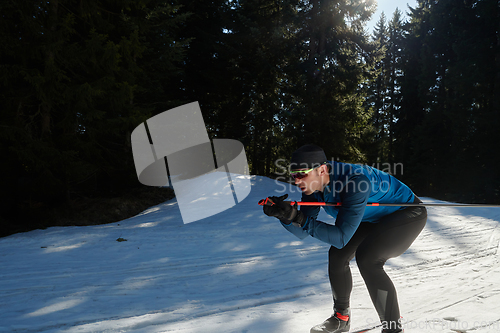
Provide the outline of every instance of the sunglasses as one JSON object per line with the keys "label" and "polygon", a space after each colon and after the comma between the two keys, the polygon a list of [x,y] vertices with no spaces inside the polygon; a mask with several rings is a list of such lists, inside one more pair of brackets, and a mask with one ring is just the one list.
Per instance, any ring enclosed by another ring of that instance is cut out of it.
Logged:
{"label": "sunglasses", "polygon": [[312,168],[307,170],[302,170],[294,171],[290,173],[291,178],[295,180],[296,179],[302,179],[308,176],[308,174],[316,168]]}

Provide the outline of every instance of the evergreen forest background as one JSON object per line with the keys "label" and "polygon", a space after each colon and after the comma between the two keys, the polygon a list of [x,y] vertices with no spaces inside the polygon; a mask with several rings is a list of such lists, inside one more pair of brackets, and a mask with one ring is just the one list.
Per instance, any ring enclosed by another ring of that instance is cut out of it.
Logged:
{"label": "evergreen forest background", "polygon": [[[0,235],[51,225],[91,223],[107,217],[109,223],[145,206],[173,194],[138,184],[130,142],[131,131],[153,115],[198,100],[211,138],[231,138],[243,142],[252,174],[275,177],[279,167],[275,161],[288,158],[293,150],[305,143],[317,143],[334,160],[378,166],[403,166],[389,170],[421,196],[471,203],[500,203],[500,155],[500,3],[496,0],[419,0],[416,8],[405,8],[407,20],[398,9],[389,17],[382,15],[373,32],[365,27],[375,9],[373,0],[57,0],[49,1],[1,0],[0,5]],[[116,212],[116,216],[103,216],[105,211]]]}

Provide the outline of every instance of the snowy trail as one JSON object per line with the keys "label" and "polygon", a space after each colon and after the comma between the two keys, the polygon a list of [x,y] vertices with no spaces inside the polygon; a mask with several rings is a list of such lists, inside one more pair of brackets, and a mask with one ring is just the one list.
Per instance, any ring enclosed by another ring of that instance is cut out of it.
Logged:
{"label": "snowy trail", "polygon": [[[52,228],[9,236],[0,240],[0,332],[290,332],[309,332],[310,327],[322,321],[331,314],[332,299],[326,268],[329,246],[311,238],[300,241],[289,233],[275,220],[264,215],[257,201],[284,188],[268,178],[252,176],[252,192],[243,202],[224,212],[201,221],[183,225],[175,200],[151,208],[133,218],[103,226]],[[400,305],[406,326],[405,332],[500,332],[500,208],[465,208],[431,207],[427,226],[411,248],[399,258],[388,261],[386,268],[398,289]],[[354,281],[352,308],[353,328],[379,321],[355,263],[351,265]],[[289,199],[296,200],[301,197],[297,191],[292,191]],[[322,212],[319,217],[326,221],[330,219]],[[127,241],[117,243],[119,236]],[[426,202],[438,202],[425,197]]]}

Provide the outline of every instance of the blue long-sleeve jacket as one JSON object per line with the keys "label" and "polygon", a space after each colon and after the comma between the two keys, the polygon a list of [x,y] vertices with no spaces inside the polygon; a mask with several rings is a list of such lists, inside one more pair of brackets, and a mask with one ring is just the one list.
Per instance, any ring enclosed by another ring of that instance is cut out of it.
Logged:
{"label": "blue long-sleeve jacket", "polygon": [[303,239],[309,235],[340,249],[348,243],[359,226],[361,222],[377,223],[380,218],[405,207],[366,207],[366,202],[377,203],[410,203],[414,201],[414,194],[407,186],[391,175],[369,166],[343,163],[332,161],[330,165],[330,183],[324,188],[323,192],[317,191],[310,195],[302,194],[302,201],[328,202],[333,203],[342,202],[342,207],[323,206],[327,214],[335,218],[335,225],[316,220],[320,210],[320,206],[301,206],[301,211],[307,218],[303,227],[294,226],[293,224],[283,225],[286,229],[301,239]]}

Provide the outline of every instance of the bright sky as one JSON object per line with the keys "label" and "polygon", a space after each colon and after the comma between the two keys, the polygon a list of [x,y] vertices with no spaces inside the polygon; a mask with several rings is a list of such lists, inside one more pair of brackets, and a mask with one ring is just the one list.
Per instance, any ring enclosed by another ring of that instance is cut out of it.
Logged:
{"label": "bright sky", "polygon": [[416,0],[376,0],[378,4],[376,12],[373,14],[372,19],[368,22],[367,26],[370,33],[373,32],[373,29],[376,23],[380,18],[381,13],[384,12],[386,16],[387,20],[390,20],[396,8],[398,8],[403,14],[406,19],[406,13],[408,10],[408,5],[414,8],[418,5]]}

